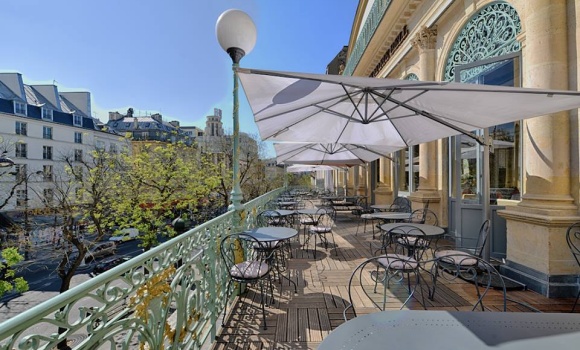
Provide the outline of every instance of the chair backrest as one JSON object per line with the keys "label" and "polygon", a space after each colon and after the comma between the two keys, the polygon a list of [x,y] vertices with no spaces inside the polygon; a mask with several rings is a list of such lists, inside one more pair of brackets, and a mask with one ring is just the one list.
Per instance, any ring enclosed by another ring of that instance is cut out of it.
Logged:
{"label": "chair backrest", "polygon": [[333,208],[326,207],[324,208],[319,208],[316,213],[313,217],[316,222],[317,222],[316,226],[332,226],[334,218],[334,214],[335,212]]}
{"label": "chair backrest", "polygon": [[567,243],[570,249],[572,254],[577,262],[578,266],[580,266],[580,222],[576,222],[567,229],[566,238]]}
{"label": "chair backrest", "polygon": [[387,232],[387,234],[393,241],[395,245],[394,249],[395,253],[402,254],[412,255],[417,261],[421,261],[429,245],[430,241],[424,231],[419,228],[412,225],[408,225],[401,223]]}
{"label": "chair backrest", "polygon": [[[389,304],[391,298],[399,303],[401,293],[407,293],[407,287],[406,283],[402,284],[396,282],[399,277],[396,273],[389,272],[390,267],[394,268],[408,264],[405,256],[388,258],[389,263],[385,266],[385,255],[379,255],[368,259],[364,261],[356,267],[352,273],[348,283],[348,299],[345,307],[343,311],[343,317],[345,321],[356,317],[359,311],[369,312],[369,308],[373,307],[380,311],[384,311]],[[418,269],[409,272],[409,281],[417,281]]]}
{"label": "chair backrest", "polygon": [[436,226],[438,226],[438,218],[436,214],[432,210],[428,209],[423,209],[424,212],[423,217],[423,223],[426,224]]}
{"label": "chair backrest", "polygon": [[[269,256],[263,253],[268,250],[262,243],[252,236],[242,233],[234,233],[223,237],[220,243],[220,251],[223,261],[228,272],[232,278],[243,279],[239,277],[250,276],[249,280],[253,274],[257,278],[262,276],[270,270],[267,264]],[[256,269],[256,264],[243,264],[243,262],[254,262],[259,264],[267,269],[256,276],[256,271],[249,271],[249,269]]]}
{"label": "chair backrest", "polygon": [[405,197],[398,197],[393,201],[392,205],[397,207],[395,210],[399,212],[407,212],[411,213],[412,209],[411,203],[409,199]]}
{"label": "chair backrest", "polygon": [[424,209],[415,209],[411,214],[409,220],[409,222],[414,223],[424,224]]}
{"label": "chair backrest", "polygon": [[[433,269],[438,269],[446,273],[439,273],[433,270],[432,274],[438,273],[438,278],[442,278],[451,281],[458,279],[472,283],[477,290],[478,297],[471,311],[475,311],[479,306],[482,312],[486,310],[483,304],[484,299],[492,288],[498,290],[502,293],[503,308],[499,311],[507,311],[507,296],[505,282],[495,267],[481,257],[464,253],[458,252],[455,254],[448,254],[424,263],[427,267],[433,261],[432,268]],[[497,298],[494,294],[491,298],[496,302]]]}
{"label": "chair backrest", "polygon": [[437,216],[432,210],[423,208],[421,209],[417,209],[412,212],[410,217],[409,222],[415,223],[426,224],[436,226],[438,226],[438,220]]}
{"label": "chair backrest", "polygon": [[490,221],[491,220],[487,219],[482,224],[480,228],[476,245],[473,250],[473,254],[481,258],[483,253],[483,249],[487,241],[489,235],[490,229]]}
{"label": "chair backrest", "polygon": [[265,210],[261,212],[260,212],[257,217],[257,226],[263,227],[270,226],[281,226],[285,223],[282,217],[278,211],[274,210]]}

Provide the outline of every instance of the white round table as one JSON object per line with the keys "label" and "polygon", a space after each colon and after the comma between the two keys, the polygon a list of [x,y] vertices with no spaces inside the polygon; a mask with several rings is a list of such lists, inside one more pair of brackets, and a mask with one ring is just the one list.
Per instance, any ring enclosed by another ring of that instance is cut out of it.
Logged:
{"label": "white round table", "polygon": [[386,220],[391,220],[395,221],[406,220],[410,219],[411,213],[388,212],[374,212],[376,213],[372,213],[368,214],[373,218],[375,219]]}
{"label": "white round table", "polygon": [[[434,238],[442,235],[446,232],[444,229],[438,226],[430,225],[426,224],[410,223],[388,223],[380,226],[381,230],[388,232],[395,228],[399,228],[399,227],[409,235],[414,236],[422,235],[420,232],[411,228],[417,228],[421,230],[427,238]],[[409,228],[409,230],[405,230],[405,226]]]}
{"label": "white round table", "polygon": [[262,215],[270,217],[275,217],[276,215],[274,214],[275,212],[279,214],[279,216],[283,217],[286,216],[290,216],[296,214],[296,211],[294,210],[289,210],[281,209],[279,210],[269,210],[266,212],[262,214]]}
{"label": "white round table", "polygon": [[401,310],[403,311],[384,311],[358,316],[337,327],[319,344],[318,350],[348,350],[405,349],[484,350],[489,349],[515,350],[544,349],[570,350],[579,348],[580,341],[580,314],[550,313],[442,311],[437,310],[419,311]]}
{"label": "white round table", "polygon": [[244,231],[244,234],[251,236],[257,240],[261,242],[276,241],[280,241],[287,240],[294,237],[298,234],[297,230],[293,228],[285,227],[271,226],[273,227],[259,227]]}

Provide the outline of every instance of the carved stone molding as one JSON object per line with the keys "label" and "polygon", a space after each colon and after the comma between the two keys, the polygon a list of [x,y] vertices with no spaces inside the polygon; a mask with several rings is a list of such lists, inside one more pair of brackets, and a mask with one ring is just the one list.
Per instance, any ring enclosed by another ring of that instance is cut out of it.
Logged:
{"label": "carved stone molding", "polygon": [[437,27],[433,26],[428,28],[424,26],[415,36],[412,42],[412,44],[422,50],[429,49],[435,49],[437,38]]}

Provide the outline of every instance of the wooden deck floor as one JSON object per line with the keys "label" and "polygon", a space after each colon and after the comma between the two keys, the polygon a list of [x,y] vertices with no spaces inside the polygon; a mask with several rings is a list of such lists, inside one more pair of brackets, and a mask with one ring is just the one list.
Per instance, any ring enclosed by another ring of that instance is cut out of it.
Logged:
{"label": "wooden deck floor", "polygon": [[[333,248],[326,251],[323,246],[318,247],[318,256],[314,259],[312,250],[307,251],[296,242],[292,243],[292,258],[288,260],[290,278],[297,284],[298,293],[294,294],[293,286],[287,281],[276,285],[274,304],[266,308],[267,331],[262,329],[262,315],[260,307],[260,295],[250,288],[244,296],[237,299],[235,306],[227,318],[226,326],[222,329],[212,349],[316,349],[318,345],[327,334],[344,322],[343,311],[348,301],[347,285],[352,271],[366,258],[370,257],[369,242],[373,240],[371,232],[355,234],[357,227],[357,218],[349,214],[338,214],[334,233],[337,249]],[[474,285],[456,280],[438,285],[437,295],[433,301],[426,299],[426,309],[431,310],[471,310],[476,299]],[[574,299],[550,299],[528,290],[510,290],[507,297],[525,304],[544,312],[570,312]],[[502,300],[500,293],[492,290],[486,298],[485,306],[490,311],[501,310]],[[390,298],[387,308],[395,310],[399,309],[407,295],[403,288],[400,295],[395,288],[392,292],[401,298]],[[533,311],[517,303],[508,300],[508,311]],[[409,309],[423,309],[421,303],[413,298],[404,308]],[[369,308],[368,312],[373,312],[378,310]]]}

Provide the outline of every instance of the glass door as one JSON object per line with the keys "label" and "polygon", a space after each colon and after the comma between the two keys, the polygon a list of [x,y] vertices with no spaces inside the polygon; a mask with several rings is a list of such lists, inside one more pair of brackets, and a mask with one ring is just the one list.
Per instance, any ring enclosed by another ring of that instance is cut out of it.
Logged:
{"label": "glass door", "polygon": [[[489,164],[483,163],[483,146],[466,135],[451,137],[449,159],[451,166],[449,216],[450,232],[454,233],[457,240],[464,245],[474,245],[483,218],[483,199],[488,197],[483,195],[483,167],[488,166],[490,170],[489,196],[492,221],[491,240],[491,252],[494,257],[506,257],[506,235],[505,220],[497,215],[497,210],[517,203],[521,187],[520,122],[498,125],[488,129],[491,147]],[[456,81],[477,84],[511,86],[520,86],[521,78],[519,52],[456,67]],[[484,130],[472,130],[474,134],[482,136]]]}

